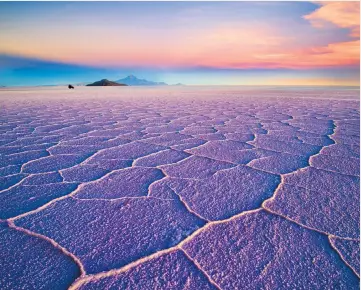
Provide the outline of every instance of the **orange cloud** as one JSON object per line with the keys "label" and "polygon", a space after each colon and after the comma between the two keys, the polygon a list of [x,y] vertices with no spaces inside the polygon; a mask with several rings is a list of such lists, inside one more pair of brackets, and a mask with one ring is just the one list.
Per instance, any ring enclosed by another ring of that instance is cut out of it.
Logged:
{"label": "orange cloud", "polygon": [[357,65],[360,61],[360,43],[359,39],[354,41],[328,44],[327,46],[315,47],[299,50],[284,50],[279,47],[273,51],[259,51],[249,52],[246,54],[238,54],[234,51],[228,53],[227,57],[218,57],[213,53],[203,60],[199,65],[218,67],[245,68],[255,68],[259,67],[268,68],[290,68],[299,69],[321,67]]}
{"label": "orange cloud", "polygon": [[359,64],[360,60],[360,41],[358,40],[353,41],[336,43],[327,44],[329,45],[322,47],[315,47],[299,51],[296,51],[288,56],[283,56],[283,60],[279,60],[281,64],[289,65],[292,66],[292,62],[295,67],[299,67],[299,68],[335,66],[354,65]]}
{"label": "orange cloud", "polygon": [[[222,32],[224,40],[216,42],[221,46],[225,43],[230,44],[227,49],[226,54],[218,54],[213,51],[204,52],[198,59],[200,65],[219,67],[244,68],[255,68],[259,67],[268,68],[287,68],[302,69],[307,68],[360,65],[360,40],[354,40],[343,42],[333,43],[323,46],[310,47],[306,49],[302,49],[286,48],[287,44],[293,40],[288,37],[277,37],[274,31],[266,31],[249,29],[239,39],[246,40],[247,44],[242,43],[242,41],[238,42],[231,38],[229,33]],[[304,16],[304,18],[310,21],[313,26],[318,28],[323,27],[330,23],[338,27],[350,29],[352,37],[359,38],[360,26],[360,4],[357,2],[319,2],[322,6],[311,14]],[[234,42],[229,42],[230,38]],[[201,43],[206,43],[203,39]]]}
{"label": "orange cloud", "polygon": [[308,20],[309,20],[314,27],[321,28],[326,26],[330,23],[339,27],[344,28],[350,29],[351,33],[349,34],[353,37],[360,38],[360,4],[358,1],[352,2],[346,1],[348,2],[318,2],[321,6],[320,8],[310,14],[303,17]]}

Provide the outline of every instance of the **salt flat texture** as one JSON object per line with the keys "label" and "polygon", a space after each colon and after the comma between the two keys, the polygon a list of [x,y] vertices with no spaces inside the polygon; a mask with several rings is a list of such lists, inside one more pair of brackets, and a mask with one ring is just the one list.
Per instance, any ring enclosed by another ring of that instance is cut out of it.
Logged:
{"label": "salt flat texture", "polygon": [[119,88],[97,88],[79,87],[71,91],[62,88],[14,89],[0,90],[0,262],[0,289],[340,289],[359,289],[360,181],[359,89],[215,87]]}

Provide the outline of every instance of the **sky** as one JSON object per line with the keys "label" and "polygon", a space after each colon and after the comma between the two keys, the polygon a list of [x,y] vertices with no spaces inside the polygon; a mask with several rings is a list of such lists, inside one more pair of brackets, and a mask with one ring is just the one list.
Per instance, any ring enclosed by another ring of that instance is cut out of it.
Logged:
{"label": "sky", "polygon": [[0,2],[0,85],[8,86],[49,85],[56,84],[90,82],[105,78],[116,80],[131,74],[154,81],[163,81],[170,84],[181,83],[191,85],[333,85],[360,86],[360,2],[338,2]]}

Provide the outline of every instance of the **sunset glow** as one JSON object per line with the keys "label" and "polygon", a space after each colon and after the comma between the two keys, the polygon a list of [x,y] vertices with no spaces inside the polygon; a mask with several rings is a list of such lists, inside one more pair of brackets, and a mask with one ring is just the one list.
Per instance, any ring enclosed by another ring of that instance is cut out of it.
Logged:
{"label": "sunset glow", "polygon": [[[290,73],[289,79],[293,79],[302,84],[322,84],[326,83],[359,85],[360,42],[359,37],[360,33],[359,2],[157,2],[49,2],[19,3],[1,2],[0,7],[0,62],[5,64],[0,70],[0,75],[7,79],[14,75],[14,69],[22,68],[22,61],[37,61],[88,67],[109,70],[111,76],[135,73],[169,81],[172,75],[177,75],[181,78],[177,82],[192,83],[191,78],[183,71],[190,71],[192,75],[199,74],[197,84],[207,84],[207,71],[224,75],[229,70],[240,70],[239,78],[232,77],[232,84],[241,84],[247,70],[276,70],[272,78],[263,78],[264,82],[269,83],[274,79],[282,80],[281,74]],[[257,81],[248,78],[250,83],[258,83],[262,75],[252,75]],[[227,79],[226,75],[218,79]],[[14,61],[18,57],[21,61]]]}

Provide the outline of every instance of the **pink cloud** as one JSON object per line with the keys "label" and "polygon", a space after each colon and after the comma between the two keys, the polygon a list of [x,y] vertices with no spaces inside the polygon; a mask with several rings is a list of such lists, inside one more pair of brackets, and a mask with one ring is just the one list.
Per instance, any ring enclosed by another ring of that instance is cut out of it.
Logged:
{"label": "pink cloud", "polygon": [[360,36],[360,3],[355,1],[354,2],[346,1],[344,2],[318,2],[321,6],[320,8],[310,14],[304,16],[304,18],[310,21],[313,26],[317,28],[321,28],[326,26],[330,23],[339,27],[344,28],[350,29],[350,34],[352,37],[359,38]]}

